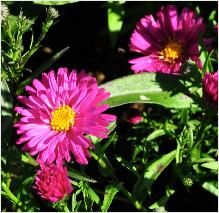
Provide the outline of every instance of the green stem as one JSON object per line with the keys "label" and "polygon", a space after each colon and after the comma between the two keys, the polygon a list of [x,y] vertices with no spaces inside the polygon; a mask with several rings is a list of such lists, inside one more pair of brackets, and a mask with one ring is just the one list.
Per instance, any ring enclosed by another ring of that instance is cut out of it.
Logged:
{"label": "green stem", "polygon": [[52,25],[53,24],[53,20],[50,19],[50,20],[47,19],[45,23],[43,23],[42,31],[38,39],[35,44],[29,51],[25,56],[23,59],[22,63],[20,67],[23,68],[31,56],[39,49],[41,41],[43,40],[47,32]]}

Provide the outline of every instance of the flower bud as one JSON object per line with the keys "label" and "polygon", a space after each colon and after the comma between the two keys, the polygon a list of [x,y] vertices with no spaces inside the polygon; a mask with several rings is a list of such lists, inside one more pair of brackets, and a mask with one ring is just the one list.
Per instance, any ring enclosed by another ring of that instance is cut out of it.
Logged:
{"label": "flower bud", "polygon": [[48,18],[51,19],[55,19],[59,17],[59,13],[58,10],[57,10],[53,7],[49,7],[47,11]]}
{"label": "flower bud", "polygon": [[5,21],[10,14],[10,12],[8,6],[6,4],[2,3],[1,6],[1,20],[4,21]]}

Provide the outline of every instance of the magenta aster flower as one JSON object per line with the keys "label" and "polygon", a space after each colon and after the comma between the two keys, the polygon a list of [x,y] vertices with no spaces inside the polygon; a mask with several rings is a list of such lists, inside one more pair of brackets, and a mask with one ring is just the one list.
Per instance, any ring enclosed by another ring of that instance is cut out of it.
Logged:
{"label": "magenta aster flower", "polygon": [[218,102],[218,71],[213,74],[209,73],[205,73],[204,77],[203,78],[202,85],[203,83],[203,93],[205,100],[210,104],[208,105],[217,106]]}
{"label": "magenta aster flower", "polygon": [[69,75],[67,68],[61,68],[58,70],[57,77],[53,70],[47,74],[45,73],[42,74],[42,82],[36,79],[32,81],[32,86],[26,86],[26,90],[29,94],[29,97],[22,96],[18,96],[18,100],[26,107],[16,107],[15,111],[23,116],[14,126],[18,128],[17,133],[23,135],[18,139],[17,144],[25,143],[23,150],[25,151],[29,151],[32,156],[38,154],[37,161],[40,163],[47,163],[49,164],[56,160],[57,164],[62,163],[65,159],[68,163],[71,159],[70,154],[72,152],[77,162],[81,164],[87,164],[88,162],[86,158],[90,156],[88,149],[93,147],[91,141],[85,137],[87,134],[102,138],[107,138],[109,131],[107,128],[110,122],[116,119],[115,115],[102,114],[109,106],[101,103],[101,102],[109,97],[110,93],[106,92],[103,88],[98,88],[98,86],[95,78],[88,75],[82,71],[78,75],[74,69]]}
{"label": "magenta aster flower", "polygon": [[197,18],[195,12],[187,8],[184,8],[180,16],[178,16],[177,7],[173,5],[169,5],[160,9],[157,14],[157,19],[156,21],[152,15],[147,15],[138,22],[134,31],[131,37],[130,50],[136,52],[143,54],[144,56],[128,61],[132,64],[131,68],[135,73],[144,72],[159,72],[172,74],[176,74],[180,73],[180,69],[183,62],[189,59],[194,60],[199,67],[201,67],[201,63],[199,58],[198,41],[198,36],[204,33],[205,26],[201,17]]}
{"label": "magenta aster flower", "polygon": [[46,166],[45,165],[41,165],[41,169],[37,171],[37,175],[35,179],[35,184],[33,187],[41,197],[52,202],[56,202],[62,199],[73,191],[73,187],[71,186],[69,178],[68,179],[67,169],[59,165],[51,164]]}

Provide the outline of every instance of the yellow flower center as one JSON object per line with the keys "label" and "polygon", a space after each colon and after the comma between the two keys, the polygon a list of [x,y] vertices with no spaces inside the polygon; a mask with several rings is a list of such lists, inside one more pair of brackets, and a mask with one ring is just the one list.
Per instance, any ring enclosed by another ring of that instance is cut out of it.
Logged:
{"label": "yellow flower center", "polygon": [[52,117],[50,124],[53,130],[60,131],[68,131],[70,127],[74,125],[75,112],[72,108],[67,105],[64,105],[59,107],[51,113]]}
{"label": "yellow flower center", "polygon": [[175,61],[181,57],[182,49],[181,43],[180,45],[179,43],[174,41],[170,41],[164,48],[160,53],[160,57],[158,58],[162,59],[167,62],[171,63],[175,63]]}

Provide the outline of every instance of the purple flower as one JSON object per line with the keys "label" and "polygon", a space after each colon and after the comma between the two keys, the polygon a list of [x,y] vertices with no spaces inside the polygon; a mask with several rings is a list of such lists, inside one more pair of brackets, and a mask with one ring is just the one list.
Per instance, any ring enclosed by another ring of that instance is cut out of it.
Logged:
{"label": "purple flower", "polygon": [[60,165],[51,164],[47,166],[41,164],[41,169],[37,171],[37,174],[35,180],[35,184],[33,188],[36,189],[37,193],[44,199],[48,200],[51,202],[56,202],[62,199],[73,191],[73,187],[71,186],[69,178],[68,179],[67,169],[63,167]]}
{"label": "purple flower", "polygon": [[177,7],[173,5],[169,5],[160,9],[157,14],[157,19],[156,21],[152,15],[147,15],[138,22],[134,31],[131,37],[130,50],[136,52],[143,54],[144,56],[133,59],[128,62],[132,64],[131,68],[135,73],[144,72],[159,72],[171,74],[179,74],[182,63],[186,60],[190,59],[196,62],[196,63],[200,68],[202,65],[199,56],[198,41],[198,37],[203,34],[205,30],[205,26],[201,17],[197,18],[195,12],[185,7],[179,17]]}
{"label": "purple flower", "polygon": [[71,159],[70,153],[73,153],[74,157],[79,164],[88,164],[87,157],[91,157],[88,149],[94,146],[86,136],[87,134],[102,138],[107,138],[109,131],[107,128],[110,122],[116,120],[116,116],[102,113],[110,107],[105,104],[100,104],[111,95],[103,89],[98,87],[96,79],[88,75],[84,72],[77,73],[74,69],[70,74],[67,68],[59,68],[57,76],[53,70],[47,74],[45,73],[42,74],[42,81],[34,79],[31,87],[27,85],[26,90],[29,93],[29,97],[22,96],[18,96],[18,100],[23,103],[24,107],[16,107],[15,111],[23,116],[14,126],[18,128],[17,133],[23,135],[18,139],[17,144],[25,143],[23,150],[28,151],[32,156],[38,154],[37,160],[40,164],[45,163],[52,164],[55,160],[58,165],[65,159],[68,163]]}
{"label": "purple flower", "polygon": [[218,71],[213,74],[209,73],[205,73],[205,74],[202,81],[203,87],[203,94],[205,99],[209,105],[213,106],[217,106],[218,102]]}

